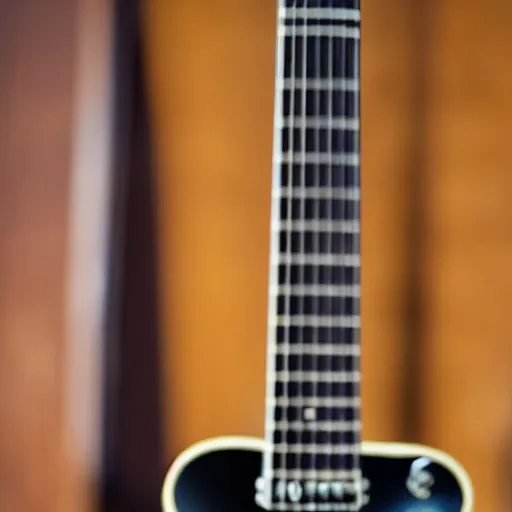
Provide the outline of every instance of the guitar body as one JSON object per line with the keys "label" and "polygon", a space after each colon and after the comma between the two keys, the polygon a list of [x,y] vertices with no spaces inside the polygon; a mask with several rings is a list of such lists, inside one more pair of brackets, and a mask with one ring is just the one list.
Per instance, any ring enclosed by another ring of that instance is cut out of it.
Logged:
{"label": "guitar body", "polygon": [[[471,485],[465,470],[452,458],[442,452],[419,445],[376,443],[362,443],[362,461],[363,477],[367,483],[365,492],[368,502],[361,508],[362,512],[471,512],[473,499]],[[263,452],[265,448],[265,441],[259,439],[242,437],[226,437],[203,441],[186,450],[174,463],[167,474],[162,491],[162,503],[164,512],[260,512],[264,510],[255,503],[255,483],[261,472]]]}

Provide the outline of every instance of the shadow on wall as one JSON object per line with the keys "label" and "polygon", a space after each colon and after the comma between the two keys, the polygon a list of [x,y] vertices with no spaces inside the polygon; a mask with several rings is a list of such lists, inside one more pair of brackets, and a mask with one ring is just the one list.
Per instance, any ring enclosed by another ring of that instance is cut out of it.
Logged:
{"label": "shadow on wall", "polygon": [[163,459],[159,352],[156,227],[154,180],[151,146],[152,141],[144,80],[138,4],[135,0],[118,2],[116,25],[116,91],[114,190],[111,234],[110,311],[106,328],[107,347],[105,374],[104,476],[101,510],[105,512],[160,512],[160,489],[167,466]]}

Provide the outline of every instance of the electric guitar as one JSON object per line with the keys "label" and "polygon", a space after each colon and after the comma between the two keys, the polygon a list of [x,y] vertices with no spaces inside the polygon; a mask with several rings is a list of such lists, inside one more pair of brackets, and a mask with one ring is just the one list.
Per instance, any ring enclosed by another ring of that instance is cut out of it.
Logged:
{"label": "electric guitar", "polygon": [[445,453],[419,445],[361,442],[360,347],[360,13],[359,0],[279,0],[277,36],[268,318],[265,439],[238,437],[218,438],[200,442],[182,453],[168,470],[162,490],[163,512],[345,511],[384,512],[471,512],[474,497],[469,477],[459,463]]}

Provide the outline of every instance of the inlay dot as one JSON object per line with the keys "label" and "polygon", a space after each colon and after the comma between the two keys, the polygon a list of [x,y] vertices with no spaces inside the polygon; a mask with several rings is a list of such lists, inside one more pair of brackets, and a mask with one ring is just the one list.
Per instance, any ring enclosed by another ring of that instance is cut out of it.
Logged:
{"label": "inlay dot", "polygon": [[305,408],[303,414],[304,420],[307,421],[314,421],[316,418],[316,411],[315,409],[310,407],[311,408]]}

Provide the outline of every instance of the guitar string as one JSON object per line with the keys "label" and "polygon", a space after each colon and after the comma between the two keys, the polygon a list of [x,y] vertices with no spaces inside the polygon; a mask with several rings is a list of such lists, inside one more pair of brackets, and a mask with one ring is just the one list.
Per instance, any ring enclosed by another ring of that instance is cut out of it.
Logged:
{"label": "guitar string", "polygon": [[[300,235],[299,254],[305,254],[305,205],[306,183],[306,111],[307,74],[308,66],[308,1],[306,0],[302,21],[304,29],[302,36],[302,74],[301,103],[299,108],[301,115],[300,145],[301,149],[300,174],[299,182],[300,186]],[[300,376],[298,394],[300,402],[299,410],[302,414],[302,421],[298,422],[300,426],[297,432],[297,436],[295,450],[296,454],[295,459],[295,469],[302,469],[303,466],[302,461],[303,458],[302,449],[304,426],[304,411],[303,388],[305,384],[303,376],[303,370],[304,332],[305,328],[303,324],[298,330],[298,342],[300,353],[298,358],[298,370]],[[304,295],[302,294],[297,302],[299,308],[298,313],[304,316]],[[305,285],[305,265],[301,263],[299,281],[301,285]]]}
{"label": "guitar string", "polygon": [[[354,39],[353,74],[360,84],[360,40]],[[354,117],[360,121],[360,86],[356,90],[354,100]],[[355,132],[354,151],[360,157],[361,150],[360,145],[360,132]],[[359,232],[354,241],[356,245],[354,249],[357,254],[361,255],[361,236]],[[357,360],[354,356],[353,370],[361,374],[361,361],[360,356]],[[360,325],[359,328],[354,329],[353,333],[356,338],[353,342],[360,344],[361,340]],[[359,266],[354,271],[355,281],[361,285],[361,270]],[[354,204],[357,209],[357,216],[361,227],[361,199]],[[356,469],[360,469],[361,465],[359,451],[356,451],[356,455],[354,459],[354,464]],[[357,169],[357,184],[360,191],[361,189],[361,171],[359,162]],[[359,397],[361,393],[361,377],[355,387]],[[356,440],[360,450],[361,434],[359,430]],[[358,298],[358,314],[361,315],[361,303],[359,295]],[[359,10],[359,1],[355,1],[356,5]],[[361,410],[357,411],[361,416]]]}
{"label": "guitar string", "polygon": [[[289,67],[291,77],[290,82],[291,82],[289,96],[290,96],[288,114],[290,118],[288,125],[288,150],[290,157],[287,161],[287,168],[288,190],[286,205],[286,235],[287,239],[286,246],[286,251],[288,259],[286,265],[286,276],[285,281],[291,288],[291,244],[292,238],[291,234],[292,224],[292,193],[294,186],[294,170],[293,166],[294,142],[294,123],[295,97],[296,59],[296,6],[294,1],[291,12],[292,32],[290,37],[291,45],[291,61]],[[281,410],[287,412],[289,409],[289,390],[290,380],[288,376],[289,369],[289,365],[291,334],[291,322],[288,322],[285,328],[283,364],[284,368],[285,380],[283,384],[284,406]],[[285,448],[280,458],[282,467],[286,476],[287,473],[288,443],[284,443]],[[284,299],[285,305],[284,318],[290,318],[290,312],[291,294],[287,294]],[[280,503],[286,502],[287,482],[287,478],[285,478],[282,487],[282,491],[279,496]],[[288,427],[286,421],[285,426],[281,434],[285,441],[288,434]],[[287,29],[286,23],[288,12],[285,1],[285,18],[283,22],[285,34]]]}
{"label": "guitar string", "polygon": [[274,260],[275,253],[280,254],[282,241],[281,234],[276,225],[276,220],[281,222],[282,172],[282,159],[283,133],[281,128],[284,112],[284,99],[280,84],[284,81],[285,69],[285,46],[286,36],[283,30],[279,12],[283,8],[285,0],[278,0],[276,20],[276,60],[275,64],[276,76],[274,91],[274,112],[271,195],[272,199],[270,247],[271,251],[270,264],[267,330],[267,371],[265,421],[265,438],[268,444],[264,452],[260,482],[263,484],[263,490],[257,487],[256,494],[256,501],[261,504],[269,505],[273,503],[275,492],[275,472],[277,464],[274,447],[276,439],[275,405],[278,398],[277,358],[278,340],[278,327],[276,323],[279,305],[280,295],[272,290],[279,290],[281,277],[279,263]]}
{"label": "guitar string", "polygon": [[[333,84],[334,72],[334,32],[332,19],[330,21],[327,39],[327,76],[328,82],[327,95],[327,115],[328,119],[327,134],[327,151],[329,156],[329,160],[327,168],[328,181],[327,186],[330,193],[332,194],[333,180],[332,141],[333,137],[332,108]],[[328,297],[328,311],[329,327],[328,332],[330,337],[334,335],[334,329],[332,323],[332,306],[333,301],[331,296]],[[332,230],[329,230],[327,237],[327,245],[326,250],[327,254],[332,254]],[[328,206],[326,214],[328,221],[332,222],[332,198],[327,201]],[[333,429],[329,426],[327,437],[328,446],[332,448],[333,442]],[[332,267],[328,265],[326,275],[327,283],[332,284]],[[328,469],[332,469],[332,460],[330,452],[325,461]],[[331,382],[328,382],[328,396],[332,396],[333,391]],[[332,372],[332,355],[327,362],[328,369]],[[332,423],[333,419],[332,409],[329,409],[329,422]],[[332,0],[330,0],[330,5],[331,11],[334,11],[334,5]],[[336,341],[332,339],[328,341]]]}
{"label": "guitar string", "polygon": [[[340,74],[344,77],[348,77],[347,70],[348,55],[346,38],[342,38],[339,45],[340,57]],[[339,132],[337,138],[340,148],[343,153],[349,153],[349,147],[348,140],[351,132],[344,130]],[[347,90],[339,93],[339,108],[342,116],[346,116],[347,110]],[[352,171],[351,167],[343,165],[342,170],[341,186],[345,188],[349,186],[350,180],[348,176]],[[350,307],[350,300],[343,295],[341,301],[341,314],[345,314],[349,315],[353,313]],[[350,254],[351,237],[344,232],[341,237],[343,240],[342,251],[346,254]],[[350,328],[341,330],[341,343],[344,345],[350,344]],[[345,200],[340,209],[343,217],[349,217],[350,205],[350,200]],[[346,469],[351,469],[350,464],[347,463],[350,455],[340,455],[341,465]],[[342,432],[341,436],[341,442],[346,445],[352,436],[352,432]],[[350,382],[342,385],[342,392],[343,396],[350,396]],[[348,282],[347,270],[347,266],[343,264],[341,274],[344,283]],[[343,360],[343,371],[350,370],[350,357]]]}
{"label": "guitar string", "polygon": [[[317,222],[313,224],[313,254],[319,254],[320,250],[320,236],[318,222],[320,211],[320,200],[315,198],[313,201],[314,206],[313,219]],[[320,172],[319,168],[320,162],[319,158],[320,150],[320,130],[318,125],[315,131],[315,142],[314,146],[316,157],[316,162],[312,165],[313,169],[313,187],[320,187]],[[315,56],[314,79],[321,79],[321,40],[319,36],[314,36]],[[313,370],[315,377],[313,384],[312,396],[316,399],[318,391],[317,380],[318,382],[318,363],[317,354],[313,354],[312,361]],[[313,116],[320,119],[320,86],[314,90],[314,103]],[[310,468],[313,472],[315,483],[317,480],[316,470],[317,464],[317,460],[315,450],[312,450],[312,454],[310,462]],[[319,294],[313,294],[312,310],[315,315],[319,314]],[[320,284],[319,279],[319,268],[314,264],[312,280],[314,285]],[[316,325],[312,330],[312,341],[315,345],[319,343],[319,329]],[[317,429],[314,427],[310,429],[312,434],[311,439],[315,446],[318,444],[318,440]],[[315,493],[311,493],[309,501],[315,503],[316,499]],[[318,403],[317,399],[312,403]],[[315,417],[317,412],[315,409]]]}

